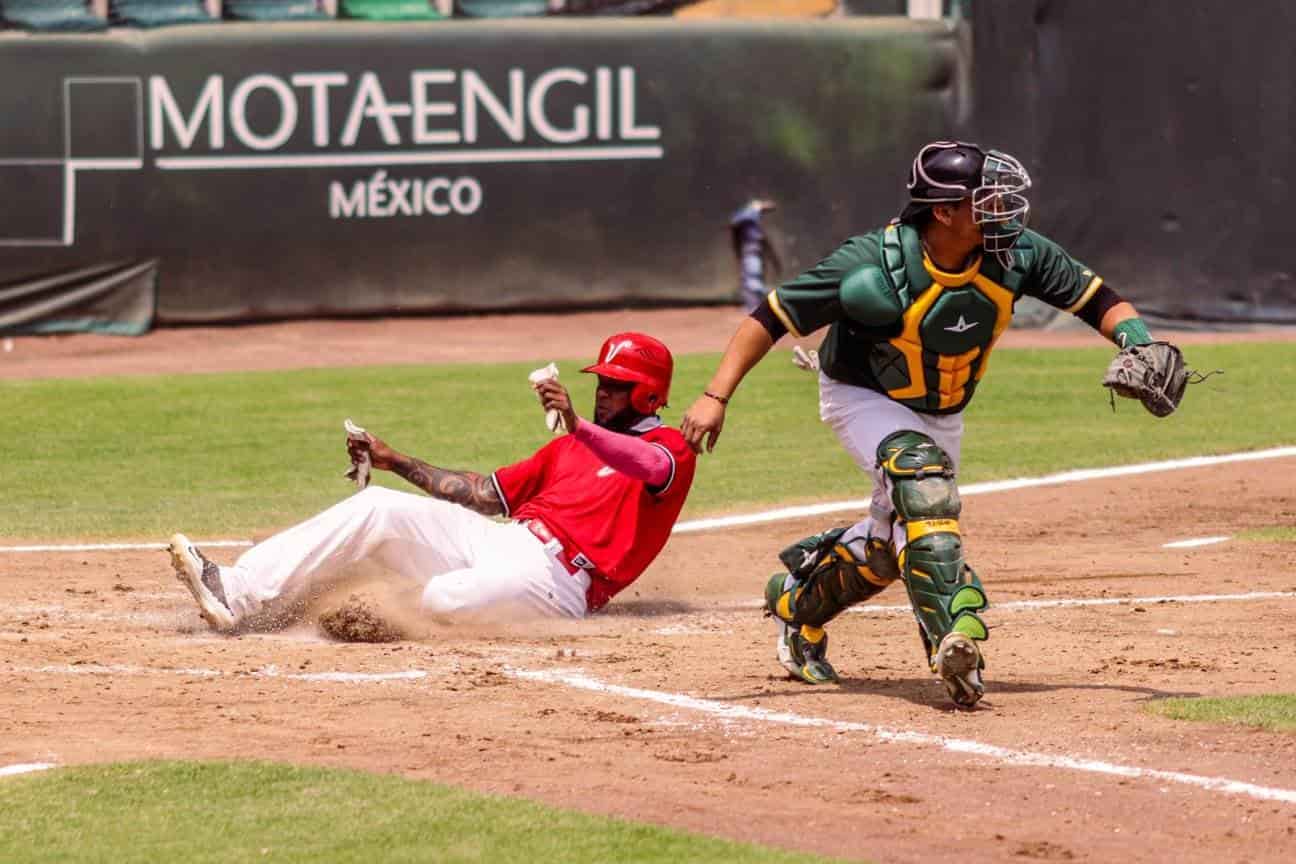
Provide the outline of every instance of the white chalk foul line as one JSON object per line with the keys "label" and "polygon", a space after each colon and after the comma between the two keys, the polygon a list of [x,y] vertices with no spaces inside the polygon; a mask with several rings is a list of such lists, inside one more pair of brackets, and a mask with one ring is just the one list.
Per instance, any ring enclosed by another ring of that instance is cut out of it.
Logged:
{"label": "white chalk foul line", "polygon": [[47,770],[56,767],[50,763],[26,763],[4,766],[0,766],[0,777],[17,775]]}
{"label": "white chalk foul line", "polygon": [[[155,550],[162,551],[168,549],[168,545],[164,543],[108,543],[104,544],[71,544],[31,545],[0,547],[0,552],[21,553],[64,552],[118,551],[144,551]],[[200,541],[196,543],[199,547],[222,548],[241,548],[250,547],[255,544],[248,540],[216,540],[214,541]]]}
{"label": "white chalk foul line", "polygon": [[1163,544],[1163,548],[1191,548],[1216,544],[1230,540],[1231,536],[1211,536],[1170,542]]}
{"label": "white chalk foul line", "polygon": [[0,674],[116,675],[134,676],[157,675],[208,678],[225,676],[230,677],[272,678],[317,682],[356,683],[372,683],[392,681],[418,680],[428,677],[428,672],[421,670],[408,670],[380,673],[334,672],[302,673],[285,673],[271,666],[245,673],[226,673],[216,669],[194,668],[161,668],[114,664],[66,664],[34,667],[18,666],[0,666]]}
{"label": "white chalk foul line", "polygon": [[[1296,457],[1296,446],[1203,457],[1196,457],[1106,468],[1076,470],[1038,477],[978,483],[960,486],[960,495],[968,496],[1020,489],[1142,474],[1211,466],[1236,462]],[[857,499],[812,505],[780,508],[762,512],[684,521],[676,524],[672,533],[681,534],[791,520],[844,511],[864,511],[868,509],[870,499]],[[0,553],[161,550],[167,548],[165,544],[156,543],[134,544],[109,544],[0,546]],[[250,547],[253,542],[244,540],[197,541],[199,547]]]}
{"label": "white chalk foul line", "polygon": [[[1173,595],[1137,597],[1069,598],[994,602],[989,612],[1032,610],[1094,606],[1108,606],[1236,602],[1296,599],[1296,591],[1270,591],[1232,594]],[[59,604],[38,605],[28,604],[11,608],[0,609],[0,618],[20,618],[44,615],[57,617],[61,620],[121,621],[126,620],[149,622],[170,621],[171,616],[160,613],[152,614],[72,611]],[[844,614],[880,616],[911,613],[911,607],[906,605],[858,605],[847,608]],[[698,610],[705,613],[739,611],[763,608],[763,602],[759,600],[729,602]],[[683,630],[676,632],[667,626],[653,631],[661,635],[681,635],[708,631],[698,630],[687,625],[672,625]]]}
{"label": "white chalk foul line", "polygon": [[[990,608],[992,612],[1092,606],[1145,605],[1185,603],[1238,602],[1271,599],[1296,599],[1296,591],[1269,591],[1231,594],[1170,595],[1135,597],[1071,598],[993,602]],[[909,614],[912,608],[907,605],[856,605],[846,609],[844,614],[880,615]],[[739,610],[764,608],[764,603],[760,600],[730,602],[721,606],[722,610]]]}
{"label": "white chalk foul line", "polygon": [[[1296,599],[1296,591],[1270,591],[1232,594],[1209,594],[1108,598],[1069,598],[1045,600],[1027,600],[992,603],[990,609],[994,611],[1013,610],[1028,610],[1091,606],[1146,605],[1177,603],[1204,603],[1249,601],[1269,599]],[[906,605],[874,606],[861,605],[848,608],[846,613],[863,614],[894,614],[911,612],[911,607]],[[760,601],[754,601],[750,604],[753,609],[764,605]]]}
{"label": "white chalk foul line", "polygon": [[[1237,462],[1296,457],[1296,446],[1204,457],[1196,457],[1106,468],[1076,470],[1037,477],[959,485],[960,496],[968,496],[1110,478],[1211,466]],[[743,526],[802,518],[843,511],[867,511],[870,502],[868,498],[795,507],[789,507],[757,513],[678,522],[673,533],[692,533],[722,528]]]}
{"label": "white chalk foul line", "polygon": [[979,756],[1014,766],[1053,768],[1131,778],[1149,779],[1191,786],[1224,794],[1243,795],[1263,800],[1296,804],[1296,790],[1262,786],[1232,779],[1145,768],[1074,757],[1006,748],[966,739],[960,739],[907,730],[897,730],[860,722],[835,720],[726,703],[679,694],[609,684],[575,671],[507,669],[506,673],[518,679],[568,686],[573,688],[657,703],[713,715],[729,720],[746,720],[765,723],[830,729],[836,731],[865,733],[885,742],[938,747],[944,750]]}

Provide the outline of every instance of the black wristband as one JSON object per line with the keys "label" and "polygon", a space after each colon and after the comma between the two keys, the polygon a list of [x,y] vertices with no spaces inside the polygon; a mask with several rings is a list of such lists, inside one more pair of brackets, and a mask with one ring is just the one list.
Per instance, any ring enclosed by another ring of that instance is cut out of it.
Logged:
{"label": "black wristband", "polygon": [[723,405],[727,405],[730,401],[730,397],[723,397],[705,390],[703,395],[716,401]]}

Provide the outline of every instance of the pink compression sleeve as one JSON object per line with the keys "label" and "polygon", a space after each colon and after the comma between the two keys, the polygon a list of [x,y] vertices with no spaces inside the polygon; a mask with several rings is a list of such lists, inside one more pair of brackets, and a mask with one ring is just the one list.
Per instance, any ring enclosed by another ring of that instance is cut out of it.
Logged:
{"label": "pink compression sleeve", "polygon": [[625,475],[643,482],[651,487],[660,487],[669,480],[672,468],[672,460],[665,449],[636,437],[607,430],[591,422],[581,419],[577,424],[573,435],[591,450],[610,467]]}

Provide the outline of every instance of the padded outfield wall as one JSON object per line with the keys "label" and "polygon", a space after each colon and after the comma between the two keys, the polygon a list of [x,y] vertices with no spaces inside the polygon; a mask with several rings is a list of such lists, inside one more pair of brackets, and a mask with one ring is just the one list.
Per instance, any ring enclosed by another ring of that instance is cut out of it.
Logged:
{"label": "padded outfield wall", "polygon": [[108,297],[113,284],[156,290],[158,322],[230,321],[314,315],[721,301],[735,296],[734,265],[725,226],[730,213],[748,196],[772,196],[782,205],[773,223],[790,268],[810,264],[845,236],[889,218],[900,208],[907,161],[922,141],[954,132],[966,111],[970,71],[958,32],[951,24],[893,19],[683,24],[658,20],[257,25],[221,24],[80,36],[0,37],[0,190],[0,308],[46,300],[56,313],[59,292]]}
{"label": "padded outfield wall", "polygon": [[1150,315],[1182,322],[1249,322],[1296,323],[1296,232],[1290,211],[1296,176],[1296,54],[1290,43],[1296,28],[1296,5],[1287,0],[1138,0],[974,0],[976,127],[983,144],[1000,146],[1024,157],[1036,182],[1035,221]]}

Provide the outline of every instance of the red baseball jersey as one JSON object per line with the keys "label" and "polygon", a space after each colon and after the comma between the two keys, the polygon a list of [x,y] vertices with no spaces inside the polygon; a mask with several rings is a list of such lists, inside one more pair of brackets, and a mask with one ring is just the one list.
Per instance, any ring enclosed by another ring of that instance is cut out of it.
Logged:
{"label": "red baseball jersey", "polygon": [[677,429],[659,425],[638,437],[664,450],[672,461],[671,475],[662,488],[654,490],[604,464],[589,448],[569,434],[554,439],[526,460],[498,469],[492,476],[505,508],[505,515],[520,520],[538,517],[568,546],[579,550],[592,565],[586,608],[594,612],[639,577],[664,546],[682,508],[694,476],[696,456]]}

